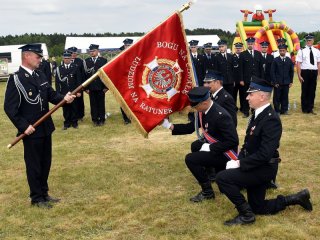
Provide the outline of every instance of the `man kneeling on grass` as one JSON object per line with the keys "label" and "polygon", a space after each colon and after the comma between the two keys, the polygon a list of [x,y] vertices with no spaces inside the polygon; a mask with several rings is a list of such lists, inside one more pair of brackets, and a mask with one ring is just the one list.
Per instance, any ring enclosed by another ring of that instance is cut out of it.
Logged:
{"label": "man kneeling on grass", "polygon": [[[286,196],[278,195],[276,199],[269,200],[265,200],[266,190],[269,183],[275,177],[277,172],[279,159],[278,149],[282,132],[282,125],[279,117],[270,105],[270,101],[272,86],[264,80],[253,76],[248,92],[247,99],[251,108],[255,110],[253,115],[248,125],[243,146],[236,161],[232,160],[227,163],[226,170],[219,172],[216,177],[216,182],[221,192],[224,193],[235,206],[240,214],[234,218],[224,223],[229,226],[243,224],[249,224],[255,222],[255,214],[275,214],[280,211],[291,205],[301,205],[305,210],[312,211],[312,206],[308,189],[304,189],[296,194]],[[247,189],[248,203],[240,191],[244,188]]]}

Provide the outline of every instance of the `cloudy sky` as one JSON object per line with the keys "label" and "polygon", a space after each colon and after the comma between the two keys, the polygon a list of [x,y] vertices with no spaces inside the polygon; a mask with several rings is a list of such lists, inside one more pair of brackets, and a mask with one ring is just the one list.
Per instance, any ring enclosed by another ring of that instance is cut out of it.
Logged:
{"label": "cloudy sky", "polygon": [[[0,36],[28,33],[100,33],[109,32],[113,33],[128,32],[147,32],[162,21],[174,11],[181,8],[188,0],[76,0],[1,0],[1,17]],[[256,1],[244,0],[226,0],[222,1],[214,0],[197,0],[195,4],[183,14],[184,18],[185,27],[189,29],[202,28],[218,28],[235,32],[235,22],[242,19],[242,13],[238,10],[243,9],[254,10],[255,5],[259,4],[265,9],[274,8],[278,11],[274,14],[274,20],[284,20],[295,32],[310,31],[316,31],[320,30],[320,7],[319,0],[260,0]]]}

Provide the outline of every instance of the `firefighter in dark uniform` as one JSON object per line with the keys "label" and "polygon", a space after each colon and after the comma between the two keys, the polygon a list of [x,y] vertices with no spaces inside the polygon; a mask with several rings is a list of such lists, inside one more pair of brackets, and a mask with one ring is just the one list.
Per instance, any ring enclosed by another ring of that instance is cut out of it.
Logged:
{"label": "firefighter in dark uniform", "polygon": [[205,62],[205,66],[206,72],[209,70],[214,70],[214,56],[215,56],[212,52],[212,43],[210,42],[203,45],[204,49]]}
{"label": "firefighter in dark uniform", "polygon": [[223,86],[226,91],[231,94],[233,94],[234,89],[234,85],[235,83],[233,77],[233,58],[232,54],[228,53],[227,52],[227,42],[224,40],[220,40],[219,42],[218,40],[219,53],[215,56],[214,61],[214,69],[222,73],[224,79],[223,82]]}
{"label": "firefighter in dark uniform", "polygon": [[[63,55],[63,64],[59,66],[56,70],[55,85],[56,83],[56,91],[63,95],[68,94],[66,93],[71,92],[77,88],[81,83],[81,77],[77,65],[71,62],[71,54],[69,51],[65,51]],[[67,130],[69,127],[78,128],[78,122],[77,107],[76,100],[70,104],[63,105],[63,111],[64,121],[63,130]],[[77,97],[81,97],[81,93],[77,93]]]}
{"label": "firefighter in dark uniform", "polygon": [[[300,205],[305,209],[311,211],[312,207],[309,191],[306,189],[296,194],[286,196],[278,195],[276,199],[266,200],[265,198],[267,186],[271,180],[275,177],[278,167],[278,149],[282,132],[282,125],[279,117],[271,107],[270,102],[272,87],[267,81],[253,76],[248,93],[247,99],[251,108],[255,110],[254,114],[249,122],[246,133],[245,140],[237,160],[232,160],[228,162],[225,170],[217,174],[216,181],[221,192],[234,204],[240,214],[233,219],[226,221],[225,224],[229,226],[234,225],[254,223],[255,219],[255,214],[274,214],[285,209],[288,205]],[[247,201],[241,191],[244,187],[247,191]]]}
{"label": "firefighter in dark uniform", "polygon": [[263,59],[262,57],[263,62],[264,78],[266,80],[270,83],[271,82],[271,78],[270,74],[271,70],[271,66],[274,58],[272,54],[267,53],[269,45],[269,42],[265,41],[264,41],[260,43],[261,48],[261,52]]}
{"label": "firefighter in dark uniform", "polygon": [[197,180],[203,190],[200,193],[189,199],[193,202],[200,202],[206,199],[213,199],[215,195],[212,188],[211,183],[205,170],[205,167],[214,167],[217,172],[224,170],[229,159],[230,153],[236,154],[238,145],[238,135],[232,119],[228,112],[218,104],[213,102],[210,96],[209,89],[205,87],[194,87],[188,94],[191,105],[197,112],[198,119],[187,124],[172,124],[166,119],[161,126],[172,130],[172,135],[179,135],[190,134],[196,131],[199,135],[198,131],[200,127],[204,136],[192,143],[191,148],[191,153],[187,154],[185,158],[186,165]]}
{"label": "firefighter in dark uniform", "polygon": [[54,91],[50,85],[46,76],[41,71],[37,70],[41,60],[42,54],[41,44],[28,44],[21,47],[22,55],[22,64],[17,72],[10,76],[7,85],[4,102],[4,110],[12,122],[18,130],[18,135],[25,133],[27,136],[23,138],[24,152],[24,158],[26,166],[27,177],[30,191],[31,204],[43,208],[52,208],[51,203],[58,202],[59,200],[48,195],[48,178],[51,164],[52,152],[52,140],[51,135],[54,130],[54,126],[51,116],[44,121],[35,129],[32,125],[45,114],[49,111],[49,103],[57,104],[64,99],[68,102],[72,102],[75,96],[68,93],[64,96]]}
{"label": "firefighter in dark uniform", "polygon": [[[81,85],[85,80],[85,74],[83,66],[83,61],[81,58],[77,57],[78,53],[77,51],[78,51],[77,47],[74,47],[74,46],[67,49],[70,53],[71,51],[71,62],[76,65],[78,69],[81,82]],[[80,121],[84,118],[85,114],[85,113],[84,97],[82,93],[81,96],[76,98],[75,101],[76,106],[77,104],[77,117]]]}
{"label": "firefighter in dark uniform", "polygon": [[235,127],[237,127],[237,114],[235,102],[232,96],[224,89],[223,85],[224,77],[223,79],[222,73],[215,71],[209,70],[206,75],[205,79],[204,80],[204,86],[209,88],[212,100],[216,103],[217,103],[226,110],[230,115],[231,116],[234,123]]}
{"label": "firefighter in dark uniform", "polygon": [[198,40],[192,40],[188,43],[190,44],[191,58],[195,69],[196,77],[197,75],[198,86],[203,86],[203,80],[205,77],[206,71],[205,56],[202,55],[198,53]]}
{"label": "firefighter in dark uniform", "polygon": [[[105,94],[108,89],[107,88],[99,77],[89,84],[89,85],[85,91],[89,94],[91,113],[91,117],[93,122],[95,126],[100,126],[104,125],[105,121]],[[84,64],[84,68],[87,79],[93,75],[96,71],[107,63],[107,59],[98,56],[99,52],[99,45],[91,44],[89,47],[90,57],[85,59]]]}
{"label": "firefighter in dark uniform", "polygon": [[[235,102],[236,103],[237,103],[237,99],[238,93],[239,92],[240,111],[243,112],[243,107],[242,105],[245,100],[240,98],[240,65],[239,61],[240,53],[241,53],[243,49],[243,44],[240,42],[238,42],[234,44],[235,48],[235,52],[233,55],[233,77],[235,82],[233,94],[232,95]],[[238,108],[237,109],[238,111]]]}
{"label": "firefighter in dark uniform", "polygon": [[52,75],[50,62],[46,60],[43,57],[38,68],[38,70],[39,70],[44,73],[47,79],[49,84],[50,84],[51,87],[52,85]]}
{"label": "firefighter in dark uniform", "polygon": [[280,56],[275,58],[272,64],[271,69],[271,82],[274,87],[273,103],[275,110],[278,114],[288,115],[289,95],[289,89],[293,85],[294,69],[294,65],[290,58],[286,56],[287,49],[288,45],[278,45]]}
{"label": "firefighter in dark uniform", "polygon": [[[121,51],[126,49],[132,45],[133,41],[133,39],[127,38],[123,41],[123,44],[125,44],[121,47],[120,48]],[[127,116],[123,110],[124,109],[120,108],[124,122],[125,126],[126,125],[131,123],[131,121]]]}
{"label": "firefighter in dark uniform", "polygon": [[[254,50],[255,39],[254,37],[250,37],[246,39],[248,49],[240,53],[240,86],[241,84],[240,93],[240,98],[246,99],[247,93],[250,83],[252,77],[254,76],[262,78],[264,77],[263,62],[262,56],[261,52]],[[243,101],[243,113],[245,114],[242,116],[246,118],[249,117],[249,106],[247,101]]]}

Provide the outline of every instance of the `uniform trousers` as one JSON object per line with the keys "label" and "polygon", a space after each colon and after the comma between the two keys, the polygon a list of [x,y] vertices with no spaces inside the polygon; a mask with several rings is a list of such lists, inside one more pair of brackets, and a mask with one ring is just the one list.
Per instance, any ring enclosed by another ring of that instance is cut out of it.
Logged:
{"label": "uniform trousers", "polygon": [[203,143],[204,142],[202,142],[198,140],[194,142],[193,142],[191,146],[191,149],[192,153],[187,154],[185,158],[185,162],[190,171],[200,184],[205,183],[209,181],[207,173],[205,170],[206,167],[214,167],[217,173],[218,172],[222,170],[226,168],[226,162],[229,160],[222,154],[215,154],[215,155],[209,152],[201,151],[202,152],[199,151]]}
{"label": "uniform trousers", "polygon": [[48,196],[48,190],[49,190],[47,182],[50,170],[51,165],[52,153],[52,140],[51,135],[43,137],[35,138],[31,138],[27,137],[23,139],[24,149],[24,157],[26,168],[27,178],[30,190],[30,194],[31,202],[34,203],[41,201],[44,201],[44,197]]}
{"label": "uniform trousers", "polygon": [[240,108],[244,114],[249,114],[249,104],[247,100],[246,99],[247,95],[247,91],[249,87],[249,83],[245,83],[244,86],[240,86],[239,94],[240,102]]}
{"label": "uniform trousers", "polygon": [[103,90],[90,90],[89,95],[90,101],[91,115],[92,121],[97,123],[100,122],[104,122],[105,120],[105,92],[104,94]]}
{"label": "uniform trousers", "polygon": [[[239,97],[240,98],[240,89],[241,85],[238,83],[236,83],[234,87],[232,95],[234,100],[237,106],[237,101],[238,93],[239,91]],[[240,99],[239,100],[240,104],[240,109],[241,113],[243,111],[241,102]]]}
{"label": "uniform trousers", "polygon": [[85,113],[84,99],[83,94],[79,97],[78,97],[75,99],[74,100],[76,104],[77,108],[77,119],[82,119],[84,117]]}
{"label": "uniform trousers", "polygon": [[304,80],[304,81],[301,85],[301,103],[302,111],[308,113],[312,111],[314,106],[315,95],[316,91],[317,83],[317,77],[318,71],[316,70],[306,70],[302,69],[301,71],[301,75]]}
{"label": "uniform trousers", "polygon": [[285,197],[282,195],[278,195],[276,199],[267,200],[265,199],[267,186],[270,181],[275,177],[278,167],[278,163],[274,163],[267,166],[260,167],[250,171],[243,171],[239,169],[229,169],[219,172],[216,177],[216,182],[221,192],[224,193],[235,206],[240,206],[246,202],[245,198],[241,192],[240,192],[243,188],[247,189],[247,194],[248,202],[254,213],[259,214],[274,214],[285,209],[286,208]]}
{"label": "uniform trousers", "polygon": [[273,102],[274,108],[276,112],[281,113],[286,113],[284,112],[288,111],[289,97],[289,85],[279,85],[278,87],[274,87]]}
{"label": "uniform trousers", "polygon": [[77,125],[78,117],[77,113],[78,107],[76,102],[73,102],[69,104],[64,104],[63,107],[63,116],[65,120],[64,123],[64,127],[70,127],[72,125]]}

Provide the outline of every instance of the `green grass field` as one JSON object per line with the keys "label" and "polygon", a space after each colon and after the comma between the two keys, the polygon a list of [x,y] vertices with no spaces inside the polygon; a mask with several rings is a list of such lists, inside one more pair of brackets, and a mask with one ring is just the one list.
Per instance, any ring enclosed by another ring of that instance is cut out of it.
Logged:
{"label": "green grass field", "polygon": [[[216,184],[212,184],[217,195],[215,200],[199,204],[190,203],[188,198],[199,192],[199,186],[184,164],[184,157],[190,150],[190,144],[197,135],[174,136],[167,130],[160,127],[151,132],[148,139],[144,139],[132,125],[124,126],[119,107],[110,93],[107,94],[107,111],[112,114],[104,127],[93,127],[89,117],[88,96],[85,96],[86,104],[86,115],[78,130],[72,129],[62,131],[62,111],[58,110],[53,116],[56,128],[53,138],[53,160],[49,183],[51,195],[62,198],[61,202],[48,211],[30,206],[29,193],[24,166],[22,141],[9,150],[5,147],[15,138],[16,130],[3,111],[3,102],[5,83],[0,82],[0,128],[1,132],[0,149],[0,239],[177,239],[217,239],[221,240],[238,239],[319,239],[320,233],[319,201],[320,193],[320,127],[320,108],[319,87],[317,93],[316,106],[317,116],[301,114],[300,109],[300,85],[296,79],[290,94],[290,102],[297,101],[297,109],[291,111],[291,115],[282,117],[283,129],[280,151],[282,160],[277,179],[280,186],[277,190],[269,190],[266,196],[270,198],[280,194],[292,193],[304,188],[309,188],[314,206],[314,211],[310,213],[297,206],[293,206],[275,216],[258,216],[255,224],[241,227],[225,227],[222,223],[238,213],[224,195],[219,194]],[[242,145],[247,120],[239,114],[238,134]],[[176,114],[171,118],[174,123],[186,122],[186,115]]]}

